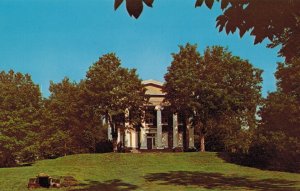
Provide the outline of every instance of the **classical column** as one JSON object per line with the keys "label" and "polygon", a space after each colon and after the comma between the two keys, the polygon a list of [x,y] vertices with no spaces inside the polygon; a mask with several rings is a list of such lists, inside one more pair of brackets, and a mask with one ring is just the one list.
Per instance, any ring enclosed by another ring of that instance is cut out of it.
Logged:
{"label": "classical column", "polygon": [[122,142],[121,135],[121,130],[119,126],[118,130],[117,143],[118,143]]}
{"label": "classical column", "polygon": [[194,128],[190,126],[189,129],[189,148],[195,148],[194,143]]}
{"label": "classical column", "polygon": [[187,147],[191,149],[194,148],[195,148],[194,143],[194,128],[192,126],[192,118],[189,118],[187,126],[187,129],[188,133],[187,131],[188,136],[187,134],[188,143]]}
{"label": "classical column", "polygon": [[155,107],[155,109],[157,112],[157,149],[163,149],[162,142],[162,128],[161,117],[162,119],[161,111],[163,108],[159,105]]}
{"label": "classical column", "polygon": [[178,118],[177,114],[173,114],[173,148],[179,147],[178,146]]}
{"label": "classical column", "polygon": [[131,140],[131,136],[129,131],[127,130],[125,130],[125,146],[127,147],[131,147],[131,143],[130,145]]}
{"label": "classical column", "polygon": [[109,122],[107,125],[108,129],[107,134],[108,132],[108,140],[112,141],[113,137],[112,136],[112,128]]}
{"label": "classical column", "polygon": [[139,148],[143,149],[147,149],[147,136],[144,128],[141,128],[141,147]]}
{"label": "classical column", "polygon": [[133,149],[137,149],[138,147],[138,132],[135,130],[133,130],[132,133],[132,147]]}
{"label": "classical column", "polygon": [[129,120],[129,109],[125,109],[124,113],[125,121],[124,125],[125,129],[124,127],[125,137],[125,144],[123,144],[127,147],[131,147],[132,146],[131,143],[131,134],[129,130],[130,125]]}

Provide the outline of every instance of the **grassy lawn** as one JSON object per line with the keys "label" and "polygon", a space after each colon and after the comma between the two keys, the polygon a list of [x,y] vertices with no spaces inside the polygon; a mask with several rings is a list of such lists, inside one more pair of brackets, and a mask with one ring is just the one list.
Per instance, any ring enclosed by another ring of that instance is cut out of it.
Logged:
{"label": "grassy lawn", "polygon": [[[43,172],[53,176],[65,176],[70,175],[79,180],[82,186],[65,189],[52,189],[55,190],[83,190],[98,191],[150,190],[230,190],[289,191],[300,190],[300,174],[271,171],[265,171],[253,168],[244,167],[228,163],[217,157],[217,153],[164,153],[124,154],[110,153],[108,154],[85,154],[69,156],[51,160],[46,160],[40,161],[31,166],[14,168],[0,168],[0,190],[22,191],[27,190],[27,183],[29,178],[34,177],[39,173]],[[49,190],[47,189],[36,189],[39,190]]]}

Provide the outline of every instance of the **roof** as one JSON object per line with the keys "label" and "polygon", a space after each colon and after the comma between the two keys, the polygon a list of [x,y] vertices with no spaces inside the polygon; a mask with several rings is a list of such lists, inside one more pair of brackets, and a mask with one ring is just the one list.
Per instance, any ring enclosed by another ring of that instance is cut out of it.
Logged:
{"label": "roof", "polygon": [[148,80],[146,80],[142,81],[142,84],[145,85],[153,84],[159,86],[163,86],[163,82],[158,81],[150,79]]}
{"label": "roof", "polygon": [[145,86],[146,90],[146,95],[157,96],[164,96],[165,94],[163,91],[162,93],[163,83],[155,80],[146,80],[141,83]]}

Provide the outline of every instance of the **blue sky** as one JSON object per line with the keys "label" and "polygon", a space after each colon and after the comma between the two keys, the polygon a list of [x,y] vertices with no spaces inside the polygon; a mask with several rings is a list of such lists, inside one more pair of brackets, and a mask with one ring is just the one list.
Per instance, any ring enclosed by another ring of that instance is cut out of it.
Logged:
{"label": "blue sky", "polygon": [[201,54],[206,46],[219,45],[227,47],[233,54],[249,60],[254,66],[264,70],[263,96],[265,96],[266,92],[275,90],[275,83],[274,73],[276,69],[276,63],[284,59],[277,57],[277,49],[269,49],[265,47],[268,41],[253,46],[253,38],[248,33],[241,39],[238,34],[228,35],[224,32],[219,33],[215,25],[215,19],[221,13],[219,4],[214,5],[213,10],[203,7],[194,9],[195,0],[154,0],[154,8],[144,7],[144,11],[138,20],[129,17],[124,4],[117,11],[113,10],[113,0],[0,0],[0,70],[8,71],[10,69],[31,75],[34,82],[40,85],[44,96],[48,96],[49,81],[59,82],[66,76],[73,80],[78,81],[84,78],[87,70],[100,56],[109,52],[115,52],[122,62],[122,66],[130,68],[136,68],[141,79],[154,79],[163,81],[163,77],[172,60],[171,53],[178,52],[178,45],[183,45],[187,43],[198,44],[198,49]]}

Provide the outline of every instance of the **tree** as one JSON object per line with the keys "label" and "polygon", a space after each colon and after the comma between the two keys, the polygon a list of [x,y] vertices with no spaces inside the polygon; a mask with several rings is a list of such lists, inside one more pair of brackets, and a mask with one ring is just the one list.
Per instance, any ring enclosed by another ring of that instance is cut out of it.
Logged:
{"label": "tree", "polygon": [[[125,116],[125,110],[129,110],[130,114],[130,118],[122,119],[120,120],[131,120],[133,124],[138,124],[140,119],[141,110],[146,100],[145,97],[145,91],[141,82],[136,73],[136,69],[128,69],[121,67],[121,63],[114,53],[110,53],[104,55],[95,63],[90,67],[86,75],[85,90],[90,102],[90,106],[94,112],[96,117],[100,120],[104,116],[108,124],[113,127],[113,118],[121,119],[117,116]],[[116,142],[114,135],[113,137],[114,143]]]}
{"label": "tree", "polygon": [[34,160],[37,154],[39,144],[38,134],[41,122],[40,118],[41,114],[41,94],[38,85],[35,85],[28,74],[15,73],[12,69],[7,73],[3,71],[0,74],[0,150],[0,166],[7,166],[14,165],[17,160],[18,162]]}
{"label": "tree", "polygon": [[300,58],[296,58],[287,63],[279,63],[275,75],[277,79],[277,91],[270,93],[264,102],[263,106],[260,111],[261,121],[249,151],[249,158],[255,160],[253,165],[257,166],[262,164],[264,168],[270,168],[280,170],[299,171],[300,146],[300,142],[299,138],[300,134],[300,91],[299,87],[300,77]]}
{"label": "tree", "polygon": [[84,136],[84,132],[86,127],[83,125],[82,110],[83,106],[82,104],[82,100],[80,96],[80,87],[78,83],[72,82],[67,78],[65,78],[60,82],[55,84],[51,80],[49,89],[51,94],[47,100],[45,100],[44,121],[43,129],[41,137],[43,141],[41,145],[41,153],[45,158],[63,156],[68,154],[85,152],[89,151],[81,143]]}
{"label": "tree", "polygon": [[[294,57],[300,57],[300,37],[299,33],[300,27],[300,1],[296,0],[284,1],[286,0],[279,0],[270,2],[269,0],[214,0],[196,0],[195,7],[200,7],[204,2],[207,7],[211,9],[214,3],[221,1],[220,5],[223,12],[222,15],[218,16],[216,20],[216,25],[219,29],[220,33],[224,28],[227,34],[236,32],[238,28],[241,38],[247,31],[255,37],[254,44],[261,43],[264,39],[268,39],[272,42],[267,46],[271,48],[281,45],[282,47],[279,52],[279,55],[286,57],[286,61],[290,61]],[[126,5],[129,15],[138,18],[143,9],[143,0],[126,0]],[[115,0],[115,8],[116,10],[123,1],[124,0]],[[153,0],[149,1],[144,0],[145,4],[152,8]]]}
{"label": "tree", "polygon": [[164,90],[167,94],[166,99],[178,111],[182,109],[187,112],[188,116],[193,118],[194,126],[200,129],[200,139],[201,151],[205,151],[205,136],[207,132],[212,126],[213,122],[219,122],[222,116],[230,114],[235,120],[239,121],[240,127],[253,127],[256,121],[255,117],[257,105],[260,103],[261,75],[262,71],[256,69],[247,61],[243,60],[238,57],[233,56],[225,49],[217,46],[205,49],[204,56],[200,56],[196,49],[198,47],[187,44],[185,47],[180,46],[180,52],[177,54],[173,54],[173,60],[165,77],[166,82],[164,86]]}
{"label": "tree", "polygon": [[184,125],[183,134],[183,144],[185,151],[187,148],[187,131],[186,127],[189,122],[189,118],[193,115],[197,101],[194,94],[196,87],[198,83],[198,66],[201,60],[200,54],[197,51],[197,46],[188,44],[185,46],[179,46],[180,50],[178,54],[172,53],[173,59],[170,67],[168,67],[168,72],[165,76],[165,83],[163,87],[163,91],[166,92],[166,101],[170,103],[171,109],[174,113],[181,113],[183,118]]}
{"label": "tree", "polygon": [[284,132],[287,136],[292,137],[300,137],[300,74],[300,58],[295,59],[288,63],[279,63],[275,75],[277,79],[277,91],[269,94],[265,101],[264,105],[261,109],[261,118],[262,116],[261,128],[265,131]]}
{"label": "tree", "polygon": [[287,136],[292,137],[300,137],[300,74],[300,59],[295,59],[288,63],[279,63],[275,75],[277,79],[277,91],[269,94],[265,101],[264,105],[261,109],[261,113],[262,121],[261,128],[267,131],[279,131],[284,132]]}

